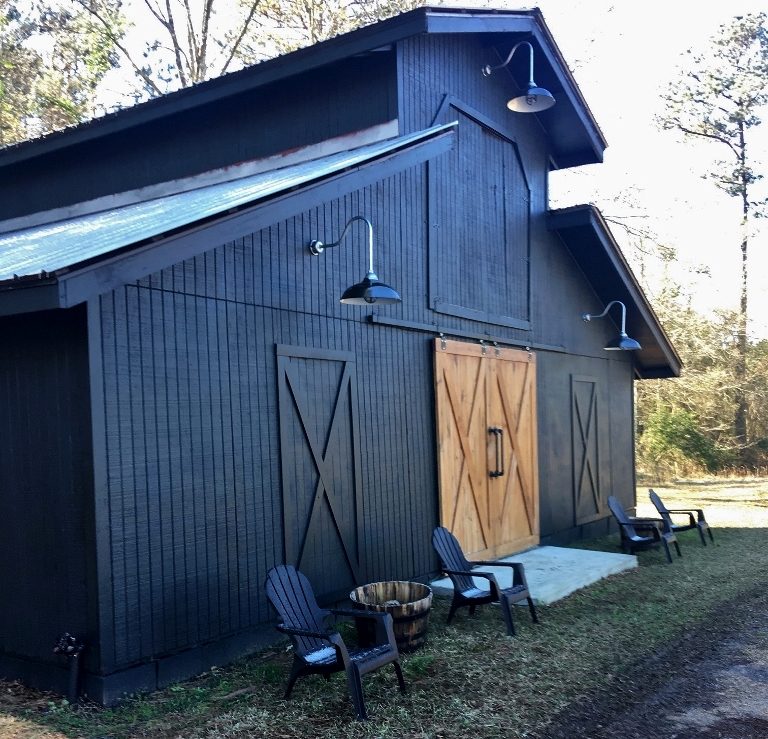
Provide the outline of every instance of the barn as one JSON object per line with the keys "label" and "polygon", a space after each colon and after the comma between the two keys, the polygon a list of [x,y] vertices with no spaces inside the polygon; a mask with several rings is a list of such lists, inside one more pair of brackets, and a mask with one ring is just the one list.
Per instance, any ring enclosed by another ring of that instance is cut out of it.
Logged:
{"label": "barn", "polygon": [[[633,385],[636,380],[678,376],[681,363],[596,207],[548,208],[548,172],[602,161],[606,143],[539,11],[426,8],[0,152],[0,675],[65,693],[68,666],[52,649],[63,632],[82,641],[83,691],[106,705],[131,692],[155,689],[244,655],[273,633],[263,586],[266,571],[279,561],[299,565],[325,600],[339,599],[354,585],[381,579],[426,580],[438,570],[429,535],[439,522],[454,530],[470,552],[498,555],[605,533],[609,493],[634,506]],[[509,98],[531,99],[546,92],[556,104],[523,114],[507,108]],[[606,351],[625,323],[635,351]],[[538,86],[528,89],[533,62]]]}

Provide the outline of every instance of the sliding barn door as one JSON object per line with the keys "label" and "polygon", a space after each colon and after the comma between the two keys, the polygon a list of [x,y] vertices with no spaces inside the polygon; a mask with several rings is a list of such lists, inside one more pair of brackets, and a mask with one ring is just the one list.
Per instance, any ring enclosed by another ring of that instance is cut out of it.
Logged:
{"label": "sliding barn door", "polygon": [[539,535],[535,384],[535,356],[528,352],[509,349],[493,349],[463,342],[435,340],[435,359],[437,420],[441,523],[456,535],[466,552],[479,557],[495,557],[524,549],[537,544]]}
{"label": "sliding barn door", "polygon": [[278,345],[277,350],[283,512],[285,545],[285,561],[302,570],[310,580],[319,598],[330,599],[347,594],[352,586],[360,582],[362,504],[359,438],[357,420],[357,403],[353,355],[348,353]]}

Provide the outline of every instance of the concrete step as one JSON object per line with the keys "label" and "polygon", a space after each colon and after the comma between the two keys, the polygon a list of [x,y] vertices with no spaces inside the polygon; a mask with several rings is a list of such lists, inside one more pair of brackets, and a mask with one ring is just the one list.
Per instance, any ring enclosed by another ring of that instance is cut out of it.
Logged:
{"label": "concrete step", "polygon": [[[633,555],[550,546],[542,546],[500,559],[505,562],[522,562],[532,597],[535,603],[547,605],[606,577],[638,566],[637,557]],[[479,566],[475,569],[494,573],[501,587],[510,587],[512,583],[512,568]],[[451,579],[445,577],[429,583],[435,594],[452,595]],[[481,578],[474,578],[477,587],[488,589],[488,581]]]}

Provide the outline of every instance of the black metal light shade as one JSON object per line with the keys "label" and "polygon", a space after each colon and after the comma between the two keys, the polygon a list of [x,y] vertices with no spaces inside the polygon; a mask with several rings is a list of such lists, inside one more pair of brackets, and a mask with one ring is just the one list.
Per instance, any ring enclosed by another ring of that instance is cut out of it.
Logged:
{"label": "black metal light shade", "polygon": [[619,335],[619,337],[608,342],[604,348],[607,351],[612,351],[616,350],[623,351],[634,351],[642,349],[640,343],[623,333]]}
{"label": "black metal light shade", "polygon": [[525,113],[537,113],[551,108],[556,102],[554,96],[546,89],[538,86],[534,80],[534,55],[532,45],[526,41],[521,41],[514,46],[506,59],[502,64],[495,66],[485,65],[482,70],[483,76],[490,76],[494,70],[502,68],[508,65],[518,48],[523,45],[527,46],[529,50],[529,80],[526,93],[511,99],[507,102],[507,107],[514,112]]}
{"label": "black metal light shade", "polygon": [[326,244],[318,240],[312,240],[308,246],[310,254],[317,257],[327,248],[335,247],[340,245],[351,224],[356,221],[362,221],[368,226],[369,265],[367,273],[363,280],[346,289],[340,298],[340,302],[349,305],[363,305],[376,303],[387,304],[399,303],[402,299],[396,290],[380,281],[373,268],[373,228],[371,222],[361,216],[354,216],[346,224],[339,238],[336,242]]}
{"label": "black metal light shade", "polygon": [[588,322],[592,320],[605,317],[612,306],[617,305],[621,306],[621,326],[619,336],[615,339],[608,342],[604,348],[607,351],[636,351],[642,348],[638,341],[629,337],[626,332],[626,307],[621,301],[615,300],[607,304],[603,312],[597,315],[586,313],[582,314],[582,319]]}
{"label": "black metal light shade", "polygon": [[341,297],[340,302],[345,304],[362,305],[375,303],[392,304],[401,302],[401,297],[394,289],[379,280],[375,273],[369,272],[362,281],[353,285],[345,290]]}
{"label": "black metal light shade", "polygon": [[531,84],[526,94],[513,98],[507,102],[507,106],[511,111],[524,113],[544,111],[555,104],[555,100],[552,94],[548,90]]}

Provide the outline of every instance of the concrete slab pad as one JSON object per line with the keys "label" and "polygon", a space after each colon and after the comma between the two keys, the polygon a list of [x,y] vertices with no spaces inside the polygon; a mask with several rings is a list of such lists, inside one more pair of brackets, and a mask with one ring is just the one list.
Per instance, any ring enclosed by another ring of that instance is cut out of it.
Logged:
{"label": "concrete slab pad", "polygon": [[[638,567],[637,556],[615,553],[548,546],[543,546],[503,558],[502,562],[523,562],[530,591],[535,603],[547,605],[565,597],[575,591],[610,575]],[[493,572],[502,588],[512,585],[512,568],[476,567],[478,570]],[[450,579],[446,577],[429,583],[436,594],[452,595],[452,587]],[[474,578],[477,587],[488,589],[488,581],[481,578]]]}

